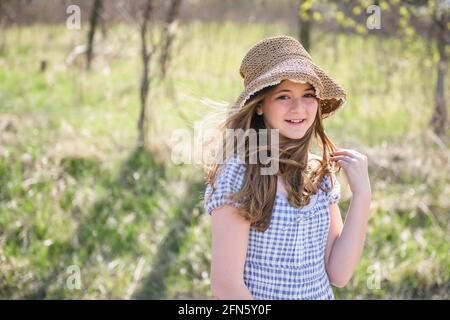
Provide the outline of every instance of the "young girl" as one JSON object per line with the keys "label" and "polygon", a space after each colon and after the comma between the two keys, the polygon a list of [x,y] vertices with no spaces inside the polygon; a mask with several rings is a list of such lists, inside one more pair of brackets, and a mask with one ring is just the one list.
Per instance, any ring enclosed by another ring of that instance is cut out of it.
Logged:
{"label": "young girl", "polygon": [[[262,174],[261,168],[268,166],[260,161],[253,163],[249,162],[250,148],[248,140],[245,144],[245,155],[240,154],[235,150],[208,168],[204,205],[212,220],[212,242],[211,285],[213,296],[217,299],[335,299],[330,285],[344,287],[350,280],[362,253],[371,199],[371,190],[367,166],[367,157],[358,152],[348,149],[337,149],[324,132],[322,120],[331,115],[342,106],[346,99],[345,91],[320,68],[312,62],[311,57],[297,40],[287,35],[263,39],[251,48],[242,61],[240,73],[244,80],[245,90],[238,98],[223,126],[223,130],[276,130],[279,134],[278,145],[257,145],[258,150],[269,150],[269,159],[279,165],[276,174]],[[352,193],[352,200],[343,225],[338,204],[340,197],[340,185],[335,175],[335,168],[343,169]],[[322,151],[322,157],[315,156],[310,151],[312,136],[317,138]],[[231,145],[234,149],[234,143],[226,144],[224,136],[223,147]]]}

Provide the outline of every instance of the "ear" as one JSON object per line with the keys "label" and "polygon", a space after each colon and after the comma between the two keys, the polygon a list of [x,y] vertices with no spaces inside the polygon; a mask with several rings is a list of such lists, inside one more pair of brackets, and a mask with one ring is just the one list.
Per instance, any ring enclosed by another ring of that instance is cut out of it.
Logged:
{"label": "ear", "polygon": [[259,103],[256,107],[256,112],[258,115],[262,115],[263,113],[263,112],[262,108],[260,104]]}

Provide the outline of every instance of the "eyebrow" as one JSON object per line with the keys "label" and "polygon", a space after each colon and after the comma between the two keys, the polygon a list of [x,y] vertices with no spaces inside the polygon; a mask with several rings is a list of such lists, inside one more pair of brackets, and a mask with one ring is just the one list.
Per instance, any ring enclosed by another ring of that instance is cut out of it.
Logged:
{"label": "eyebrow", "polygon": [[[280,90],[274,93],[276,94],[282,92],[292,92],[292,90],[287,89],[284,89]],[[315,91],[314,87],[311,85],[309,85],[311,86],[304,91],[313,90]]]}

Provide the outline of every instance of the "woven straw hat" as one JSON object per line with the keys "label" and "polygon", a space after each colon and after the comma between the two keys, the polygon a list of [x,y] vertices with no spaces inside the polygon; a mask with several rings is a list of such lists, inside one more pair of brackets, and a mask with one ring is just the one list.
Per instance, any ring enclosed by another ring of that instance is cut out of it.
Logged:
{"label": "woven straw hat", "polygon": [[311,57],[298,40],[292,37],[283,35],[274,37],[265,38],[254,45],[247,53],[243,59],[240,68],[240,74],[244,80],[244,90],[239,96],[236,101],[232,106],[230,112],[233,113],[240,109],[251,96],[264,88],[279,83],[283,80],[288,79],[294,82],[309,82],[315,89],[316,95],[319,99],[322,112],[322,118],[328,117],[338,110],[346,101],[346,94],[343,88],[339,85],[319,67],[314,64]]}

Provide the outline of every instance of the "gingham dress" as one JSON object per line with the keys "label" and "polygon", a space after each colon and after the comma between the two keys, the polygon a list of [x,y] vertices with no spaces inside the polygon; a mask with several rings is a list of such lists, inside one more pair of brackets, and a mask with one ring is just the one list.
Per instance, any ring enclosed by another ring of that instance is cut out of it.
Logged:
{"label": "gingham dress", "polygon": [[[338,202],[340,198],[340,184],[333,174],[334,188],[328,193],[318,189],[317,195],[312,196],[309,204],[301,209],[294,208],[289,203],[285,195],[277,193],[269,228],[263,232],[250,228],[248,245],[244,270],[244,281],[254,299],[263,300],[304,299],[335,299],[325,268],[325,251],[330,221],[329,204]],[[216,190],[209,199],[212,191],[211,185],[207,185],[204,198],[204,209],[210,215],[212,210],[226,204],[238,207],[239,203],[230,202],[227,195],[238,191],[242,188],[245,168],[236,154],[221,166],[215,184]],[[325,176],[321,184],[325,190],[329,190],[330,184],[329,177]]]}

